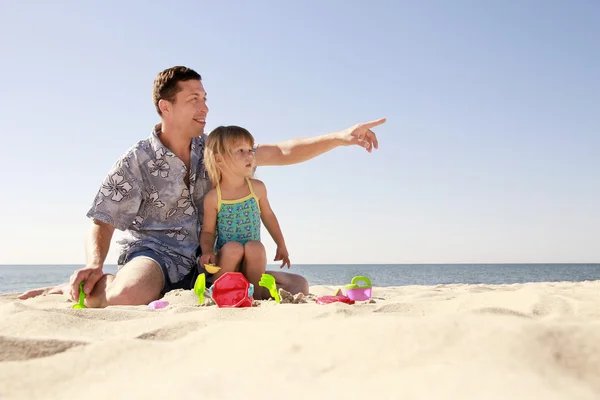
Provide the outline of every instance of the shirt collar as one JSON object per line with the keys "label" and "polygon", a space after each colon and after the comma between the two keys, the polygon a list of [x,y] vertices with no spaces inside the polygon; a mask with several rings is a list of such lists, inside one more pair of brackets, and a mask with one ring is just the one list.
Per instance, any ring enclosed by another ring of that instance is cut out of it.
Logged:
{"label": "shirt collar", "polygon": [[[157,123],[154,127],[150,136],[150,143],[153,150],[157,155],[159,151],[163,155],[167,152],[172,153],[161,141],[159,137],[160,133],[161,133],[162,123]],[[192,139],[192,153],[196,153],[194,150],[199,151],[197,150],[203,151],[204,143],[205,139],[207,135],[204,133],[200,136]]]}
{"label": "shirt collar", "polygon": [[157,123],[154,127],[150,136],[149,141],[152,148],[155,154],[163,154],[167,152],[170,152],[168,148],[167,147],[163,145],[159,138],[159,135],[161,132],[162,123]]}

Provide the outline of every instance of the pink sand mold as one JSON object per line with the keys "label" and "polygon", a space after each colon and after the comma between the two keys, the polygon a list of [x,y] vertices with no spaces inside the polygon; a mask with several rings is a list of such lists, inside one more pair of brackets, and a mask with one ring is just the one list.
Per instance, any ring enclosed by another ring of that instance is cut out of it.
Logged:
{"label": "pink sand mold", "polygon": [[169,302],[165,300],[157,300],[150,303],[149,303],[147,307],[150,309],[161,309],[167,307],[169,304]]}

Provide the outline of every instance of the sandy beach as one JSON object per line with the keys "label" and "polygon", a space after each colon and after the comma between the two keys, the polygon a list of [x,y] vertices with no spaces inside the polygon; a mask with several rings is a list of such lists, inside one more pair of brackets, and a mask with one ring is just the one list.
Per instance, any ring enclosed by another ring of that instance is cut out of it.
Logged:
{"label": "sandy beach", "polygon": [[143,306],[74,310],[63,295],[48,295],[20,302],[15,295],[0,296],[0,399],[169,399],[173,398],[218,399],[260,398],[299,399],[532,399],[600,399],[600,281],[568,283],[537,283],[506,285],[451,285],[375,288],[371,303],[318,305],[313,296],[334,294],[335,287],[313,286],[306,304],[277,304],[271,300],[246,309],[227,309],[198,305],[197,298],[190,290],[167,293],[168,308],[152,311]]}

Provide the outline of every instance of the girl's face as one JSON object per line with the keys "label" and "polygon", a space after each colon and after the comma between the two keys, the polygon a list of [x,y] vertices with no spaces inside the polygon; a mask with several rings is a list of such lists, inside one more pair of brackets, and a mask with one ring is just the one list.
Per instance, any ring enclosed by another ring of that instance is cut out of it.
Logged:
{"label": "girl's face", "polygon": [[234,143],[232,147],[232,156],[227,164],[232,173],[239,176],[249,177],[252,176],[255,163],[255,155],[251,144],[245,140],[241,140]]}

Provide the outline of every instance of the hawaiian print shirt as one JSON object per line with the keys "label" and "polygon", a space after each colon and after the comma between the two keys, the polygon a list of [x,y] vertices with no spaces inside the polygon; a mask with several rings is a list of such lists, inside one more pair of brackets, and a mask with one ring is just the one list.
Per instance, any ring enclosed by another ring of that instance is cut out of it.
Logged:
{"label": "hawaiian print shirt", "polygon": [[194,138],[191,144],[191,172],[189,178],[189,187],[185,182],[187,171],[185,164],[159,141],[160,123],[148,138],[139,142],[120,157],[104,179],[87,216],[99,220],[125,232],[124,236],[118,243],[122,246],[118,264],[122,265],[128,254],[134,251],[145,249],[151,249],[161,257],[167,269],[169,280],[173,283],[180,282],[196,265],[196,251],[199,245],[199,237],[202,226],[203,206],[204,195],[213,187],[204,166],[203,152],[206,135]]}

